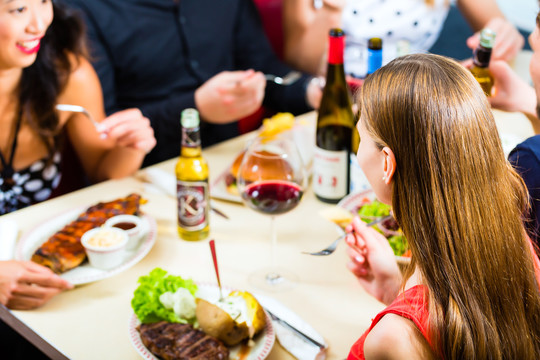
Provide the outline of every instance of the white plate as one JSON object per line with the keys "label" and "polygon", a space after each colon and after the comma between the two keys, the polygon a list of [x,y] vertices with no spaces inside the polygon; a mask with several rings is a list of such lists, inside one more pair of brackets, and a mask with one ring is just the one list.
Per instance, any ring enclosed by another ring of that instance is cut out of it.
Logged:
{"label": "white plate", "polygon": [[[132,250],[126,251],[123,263],[115,268],[107,270],[98,269],[91,266],[86,260],[79,266],[63,273],[60,276],[74,285],[89,283],[107,278],[124,271],[139,262],[148,253],[155,243],[157,233],[155,220],[148,215],[142,215],[143,236],[138,247]],[[89,207],[87,206],[70,210],[43,222],[31,230],[25,233],[17,245],[16,250],[15,259],[20,260],[30,260],[35,251],[51,236],[77,217]]]}
{"label": "white plate", "polygon": [[[367,203],[371,202],[376,199],[374,192],[370,189],[367,190],[350,194],[343,198],[337,205],[338,206],[345,209],[354,214],[358,214],[358,209],[363,205]],[[402,264],[406,264],[410,263],[410,258],[401,256],[395,256],[398,263]],[[343,229],[338,226],[340,232],[343,233]]]}
{"label": "white plate", "polygon": [[210,195],[212,198],[229,201],[237,203],[242,203],[242,198],[238,195],[234,195],[227,191],[226,181],[225,180],[229,173],[229,170],[232,165],[232,162],[220,175],[211,182]]}
{"label": "white plate", "polygon": [[[242,360],[262,360],[266,358],[270,352],[275,342],[275,334],[270,317],[266,313],[266,325],[264,330],[254,338],[255,345],[249,349],[249,353],[242,352],[243,355]],[[142,358],[150,360],[160,360],[148,350],[142,342],[140,335],[136,328],[141,323],[134,313],[129,320],[128,328],[129,332],[129,337],[133,346]],[[211,284],[197,283],[198,290],[195,296],[211,302],[216,302],[219,298],[219,289],[217,285]],[[230,348],[230,359],[237,359],[243,345],[238,345]],[[224,296],[234,290],[227,287],[223,287]]]}

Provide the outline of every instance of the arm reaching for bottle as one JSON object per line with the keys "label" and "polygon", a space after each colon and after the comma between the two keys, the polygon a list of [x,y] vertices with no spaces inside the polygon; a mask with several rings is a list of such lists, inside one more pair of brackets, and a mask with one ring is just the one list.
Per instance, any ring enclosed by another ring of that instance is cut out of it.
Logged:
{"label": "arm reaching for bottle", "polygon": [[375,230],[367,226],[359,217],[355,217],[353,221],[345,230],[350,233],[346,238],[346,241],[349,246],[348,253],[350,260],[346,267],[356,276],[364,289],[380,301],[388,305],[395,299],[400,289],[402,278],[399,268],[395,259],[393,251],[386,238]]}
{"label": "arm reaching for bottle", "polygon": [[11,309],[22,310],[33,309],[43,305],[54,296],[67,289],[71,289],[73,286],[47,268],[29,261],[0,261],[0,303]]}

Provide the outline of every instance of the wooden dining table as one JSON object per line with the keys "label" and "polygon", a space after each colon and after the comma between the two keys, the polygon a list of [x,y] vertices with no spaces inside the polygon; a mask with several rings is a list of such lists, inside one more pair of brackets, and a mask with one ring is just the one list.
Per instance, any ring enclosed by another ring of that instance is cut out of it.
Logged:
{"label": "wooden dining table", "polygon": [[[290,212],[276,217],[277,235],[277,264],[295,273],[299,279],[291,289],[278,292],[267,292],[252,287],[248,281],[248,274],[270,263],[271,243],[269,237],[270,218],[238,203],[213,199],[213,205],[229,216],[228,220],[210,213],[210,235],[206,240],[191,242],[180,239],[177,233],[177,206],[175,198],[163,192],[149,191],[149,187],[136,176],[106,181],[60,197],[3,216],[15,221],[20,229],[20,238],[40,224],[72,209],[118,198],[133,193],[140,193],[147,201],[141,209],[157,222],[157,239],[150,251],[140,262],[120,273],[101,280],[77,286],[56,296],[42,307],[29,311],[10,311],[0,307],[0,317],[51,357],[61,359],[137,359],[141,357],[129,340],[128,323],[133,312],[130,303],[139,278],[158,266],[172,274],[204,283],[216,283],[209,245],[209,239],[215,239],[222,285],[270,297],[280,302],[314,328],[328,344],[326,359],[345,359],[352,345],[370,325],[371,319],[385,307],[365,291],[346,267],[347,259],[344,242],[331,256],[318,257],[302,254],[302,251],[321,250],[339,236],[335,225],[321,216],[321,211],[334,206],[318,201],[309,186],[299,206]],[[202,153],[209,163],[211,182],[227,170],[232,161],[254,134],[250,133],[205,149]],[[532,135],[532,128],[523,115],[495,112],[498,127],[522,139]],[[295,359],[277,341],[266,359]],[[153,166],[174,175],[175,158]],[[316,113],[309,113],[299,118],[313,122]]]}

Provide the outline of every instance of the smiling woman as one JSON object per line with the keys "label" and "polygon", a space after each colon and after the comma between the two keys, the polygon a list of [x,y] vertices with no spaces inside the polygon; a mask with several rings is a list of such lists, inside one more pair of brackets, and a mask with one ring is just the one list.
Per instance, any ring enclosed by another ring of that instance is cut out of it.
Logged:
{"label": "smiling woman", "polygon": [[[155,141],[149,122],[137,109],[129,109],[105,118],[100,84],[95,72],[86,58],[85,37],[81,21],[73,12],[50,0],[0,0],[0,130],[0,215],[22,208],[47,199],[58,185],[64,171],[61,165],[63,144],[69,140],[80,159],[85,173],[94,181],[129,175],[138,170],[146,153],[154,147]],[[23,261],[0,261],[0,303],[12,309],[31,309],[40,306],[62,291],[73,286],[43,266]],[[103,138],[88,118],[78,113],[59,113],[54,109],[58,103],[83,106],[108,134]],[[3,350],[11,346],[0,346]]]}

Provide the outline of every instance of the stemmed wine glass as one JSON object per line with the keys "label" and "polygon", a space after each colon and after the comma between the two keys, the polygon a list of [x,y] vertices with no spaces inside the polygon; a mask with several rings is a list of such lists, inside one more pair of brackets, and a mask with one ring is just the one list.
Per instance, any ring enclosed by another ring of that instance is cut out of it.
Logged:
{"label": "stemmed wine glass", "polygon": [[237,183],[243,202],[252,209],[264,214],[270,215],[271,226],[270,230],[272,253],[271,266],[257,271],[249,276],[248,280],[254,286],[260,289],[272,291],[284,290],[293,286],[297,277],[289,271],[277,268],[275,262],[276,243],[275,216],[292,210],[299,204],[303,194],[306,179],[305,172],[301,156],[295,143],[292,139],[284,135],[279,135],[270,137],[256,137],[248,146],[238,171]]}

